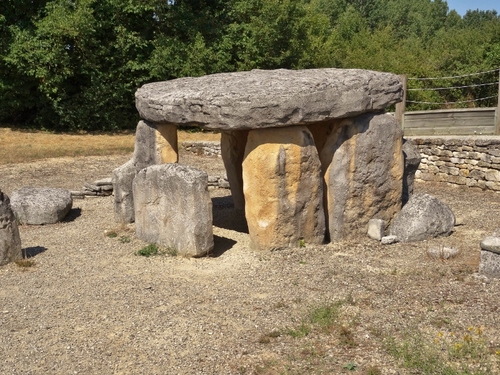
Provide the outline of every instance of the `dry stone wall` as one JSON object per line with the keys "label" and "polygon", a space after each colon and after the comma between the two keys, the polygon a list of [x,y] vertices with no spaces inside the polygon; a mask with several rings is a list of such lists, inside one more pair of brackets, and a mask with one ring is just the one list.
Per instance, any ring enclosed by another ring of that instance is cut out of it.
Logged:
{"label": "dry stone wall", "polygon": [[417,147],[422,157],[419,168],[415,176],[417,180],[443,182],[496,191],[500,191],[500,136],[481,137],[408,137]]}

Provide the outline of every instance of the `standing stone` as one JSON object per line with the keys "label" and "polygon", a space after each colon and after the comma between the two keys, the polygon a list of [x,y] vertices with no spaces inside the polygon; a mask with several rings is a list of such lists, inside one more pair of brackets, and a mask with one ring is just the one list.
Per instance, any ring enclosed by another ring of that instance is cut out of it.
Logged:
{"label": "standing stone", "polygon": [[313,244],[324,243],[325,227],[323,205],[323,188],[320,163],[312,135],[306,127],[295,126],[286,128],[251,130],[248,135],[243,164],[243,186],[245,201],[245,210],[252,248],[270,250],[299,245],[300,240]]}
{"label": "standing stone", "polygon": [[403,205],[406,204],[413,193],[414,187],[414,183],[415,175],[421,161],[421,157],[420,153],[418,149],[412,141],[405,139],[404,138],[403,142],[404,168],[403,182],[402,203]]}
{"label": "standing stone", "polygon": [[15,216],[11,208],[9,197],[0,190],[0,266],[4,265],[10,262],[18,260],[22,258],[22,252],[20,236]]}
{"label": "standing stone", "polygon": [[243,210],[245,207],[245,201],[243,191],[242,164],[245,152],[245,148],[248,136],[248,130],[239,130],[241,131],[223,132],[221,134],[221,155],[224,163],[235,208]]}
{"label": "standing stone", "polygon": [[174,163],[178,161],[177,137],[177,127],[173,125],[161,124],[152,124],[144,121],[140,121],[136,128],[134,153],[131,159],[126,163],[114,170],[112,179],[115,202],[115,221],[122,223],[129,223],[134,221],[134,202],[132,190],[132,183],[137,173],[142,169],[151,165],[167,163]]}
{"label": "standing stone", "polygon": [[174,164],[155,165],[141,170],[134,179],[133,186],[136,234],[142,240],[176,250],[179,254],[187,256],[201,256],[212,250],[214,245],[212,223],[212,203],[208,191],[208,177],[206,173],[197,169],[172,163]]}
{"label": "standing stone", "polygon": [[390,222],[394,215],[401,209],[402,181],[404,167],[402,149],[402,131],[397,121],[390,115],[372,113],[348,119],[342,120],[330,134],[321,153],[321,161],[324,172],[327,222],[331,242],[340,241],[350,236],[365,235],[369,219],[375,218]]}
{"label": "standing stone", "polygon": [[65,189],[55,188],[44,188],[24,187],[14,191],[11,198],[11,207],[20,223],[32,225],[54,224],[63,220],[70,211],[73,203],[71,192]]}
{"label": "standing stone", "polygon": [[402,242],[410,242],[421,241],[441,236],[447,236],[451,234],[454,228],[455,222],[455,217],[448,205],[433,196],[426,194],[413,194],[407,203],[396,216],[390,226],[389,231],[391,235],[395,235]]}

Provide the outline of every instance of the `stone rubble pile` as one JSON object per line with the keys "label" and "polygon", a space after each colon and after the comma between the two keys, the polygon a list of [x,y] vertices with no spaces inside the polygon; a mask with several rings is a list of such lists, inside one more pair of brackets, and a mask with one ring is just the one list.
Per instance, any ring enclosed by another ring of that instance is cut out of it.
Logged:
{"label": "stone rubble pile", "polygon": [[182,147],[188,152],[198,155],[211,156],[221,156],[221,147],[220,142],[214,141],[201,141],[187,142],[181,142]]}
{"label": "stone rubble pile", "polygon": [[113,191],[113,186],[111,176],[110,178],[106,178],[95,181],[92,183],[85,182],[83,187],[81,191],[71,191],[72,198],[79,198],[83,199],[86,196],[107,196],[112,195]]}

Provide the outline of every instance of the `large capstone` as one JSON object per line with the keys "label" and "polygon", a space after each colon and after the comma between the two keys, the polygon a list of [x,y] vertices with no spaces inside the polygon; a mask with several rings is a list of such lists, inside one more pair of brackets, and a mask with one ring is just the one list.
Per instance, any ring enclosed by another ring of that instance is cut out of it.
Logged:
{"label": "large capstone", "polygon": [[432,196],[427,194],[413,194],[402,209],[395,217],[389,228],[390,234],[397,236],[398,240],[402,242],[413,242],[426,240],[442,236],[447,236],[451,234],[455,225],[455,217],[452,211],[447,204]]}
{"label": "large capstone", "polygon": [[214,245],[212,223],[212,203],[208,191],[208,175],[204,172],[197,169],[173,163],[172,164],[154,165],[141,170],[134,179],[133,188],[135,215],[135,224],[137,237],[147,242],[156,244],[176,250],[179,254],[187,256],[201,256],[212,250]]}
{"label": "large capstone", "polygon": [[70,211],[73,203],[70,191],[58,188],[47,188],[25,187],[13,192],[11,198],[11,207],[20,223],[33,225],[52,224],[63,220]]}
{"label": "large capstone", "polygon": [[245,201],[245,210],[252,248],[270,250],[293,246],[297,246],[301,243],[319,244],[324,242],[325,230],[325,223],[323,207],[323,184],[321,174],[321,166],[312,135],[306,127],[297,126],[286,128],[251,130],[248,135],[243,166],[243,186]]}
{"label": "large capstone", "polygon": [[353,118],[332,122],[332,128],[321,151],[321,162],[324,170],[325,190],[325,209],[330,239],[333,243],[353,236],[365,235],[367,226],[370,219],[379,219],[389,223],[401,207],[402,183],[403,172],[402,133],[399,125],[393,116],[381,114],[367,114]]}
{"label": "large capstone", "polygon": [[355,69],[331,69],[285,70],[255,70],[244,72],[222,73],[198,77],[189,77],[146,84],[136,91],[136,106],[142,119],[157,123],[166,123],[204,127],[208,129],[230,130],[279,127],[308,124],[340,118],[352,117],[368,112],[379,111],[401,100],[403,92],[401,79],[395,74]]}
{"label": "large capstone", "polygon": [[11,207],[9,197],[0,190],[0,266],[4,265],[10,262],[18,260],[22,258],[22,254],[21,241],[16,219]]}

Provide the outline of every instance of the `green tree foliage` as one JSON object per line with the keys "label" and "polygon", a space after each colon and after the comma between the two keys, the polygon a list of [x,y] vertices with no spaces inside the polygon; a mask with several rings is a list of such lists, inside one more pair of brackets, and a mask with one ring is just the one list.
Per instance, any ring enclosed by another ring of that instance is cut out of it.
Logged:
{"label": "green tree foliage", "polygon": [[[442,0],[3,0],[0,4],[0,122],[26,125],[58,130],[114,130],[134,127],[138,119],[133,100],[136,89],[146,82],[223,72],[254,69],[335,67],[372,69],[419,77],[454,76],[495,69],[500,66],[500,18],[495,11],[468,11],[463,18],[454,11],[449,11],[447,2]],[[493,86],[478,86],[469,90],[458,89],[443,91],[413,91],[408,94],[412,100],[448,102],[495,95],[497,88]],[[498,80],[498,74],[484,77],[471,76],[450,84],[459,86]],[[443,81],[412,81],[411,88],[430,88],[451,83]],[[495,105],[493,99],[489,102],[469,105]],[[427,104],[414,108],[428,108]]]}

